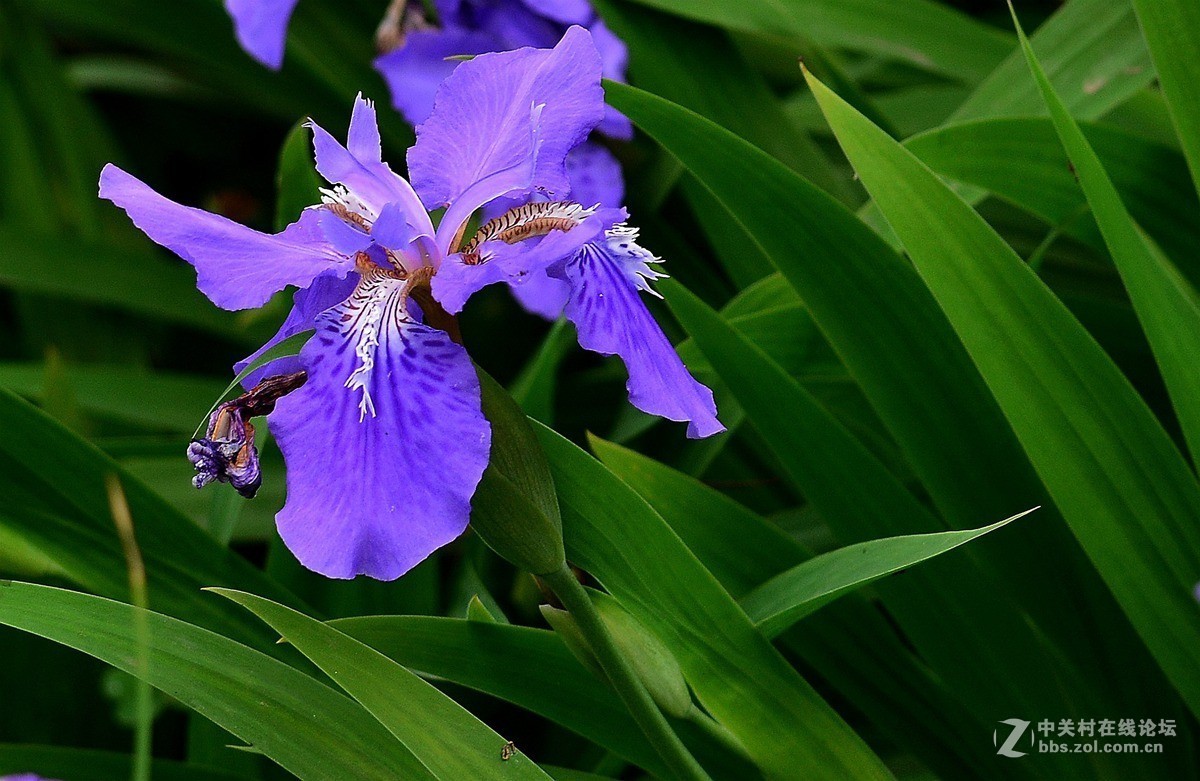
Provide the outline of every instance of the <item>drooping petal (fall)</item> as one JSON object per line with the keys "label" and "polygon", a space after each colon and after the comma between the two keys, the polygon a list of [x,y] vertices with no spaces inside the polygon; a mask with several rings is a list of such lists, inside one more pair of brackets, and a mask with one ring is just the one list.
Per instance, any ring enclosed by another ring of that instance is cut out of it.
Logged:
{"label": "drooping petal (fall)", "polygon": [[579,144],[603,117],[604,107],[599,56],[586,29],[572,26],[553,50],[526,49],[482,55],[459,65],[438,90],[432,115],[418,128],[417,141],[408,154],[410,177],[428,208],[449,207],[438,232],[438,244],[444,251],[466,217],[485,203],[507,193],[539,191],[548,197],[570,190],[564,162],[569,151]]}
{"label": "drooping petal (fall)", "polygon": [[298,0],[225,0],[225,6],[234,23],[236,37],[243,48],[262,64],[276,70],[281,67],[284,55],[287,30],[290,19]]}
{"label": "drooping petal (fall)", "polygon": [[602,354],[619,356],[625,364],[629,375],[627,386],[630,402],[642,411],[672,420],[689,422],[687,433],[690,438],[706,437],[724,431],[724,426],[718,421],[712,392],[693,378],[640,297],[640,291],[650,290],[647,279],[656,276],[647,264],[655,260],[651,254],[636,244],[636,231],[617,225],[609,230],[605,238],[584,246],[563,268],[564,277],[572,286],[565,314],[576,325],[580,346]]}
{"label": "drooping petal (fall)", "polygon": [[[317,277],[309,287],[296,291],[293,298],[293,306],[277,333],[253,353],[234,365],[233,369],[236,376],[269,350],[292,336],[315,328],[315,318],[329,308],[347,299],[355,289],[358,281],[358,273],[351,273],[343,277],[336,274],[326,273]],[[268,376],[291,373],[303,370],[298,354],[271,360],[249,373],[242,381],[242,385],[247,391]]]}
{"label": "drooping petal (fall)", "polygon": [[133,176],[110,164],[103,169],[100,179],[100,195],[126,211],[135,225],[157,243],[171,250],[196,268],[199,289],[221,308],[236,310],[261,306],[275,293],[289,285],[304,287],[320,274],[331,271],[344,274],[353,268],[353,260],[339,254],[325,239],[317,213],[311,210],[303,212],[299,220],[278,234],[264,234],[209,212],[176,203],[162,196]]}
{"label": "drooping petal (fall)", "polygon": [[471,498],[489,459],[490,426],[482,414],[478,379],[467,353],[443,332],[415,322],[403,309],[402,282],[380,269],[366,269],[353,297],[317,317],[317,331],[300,356],[308,377],[302,388],[279,400],[269,421],[287,465],[287,503],[277,517],[280,534],[291,551],[308,568],[332,578],[351,578],[361,573],[383,581],[398,578],[434,551],[460,535],[468,524]]}

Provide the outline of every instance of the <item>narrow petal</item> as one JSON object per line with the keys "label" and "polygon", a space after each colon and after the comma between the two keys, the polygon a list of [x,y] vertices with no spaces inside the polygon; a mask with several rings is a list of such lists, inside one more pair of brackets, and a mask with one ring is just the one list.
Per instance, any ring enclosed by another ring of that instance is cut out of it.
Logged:
{"label": "narrow petal", "polygon": [[[432,115],[418,130],[417,142],[408,152],[410,179],[430,209],[454,204],[457,212],[467,214],[505,192],[538,190],[548,197],[570,190],[564,163],[568,152],[581,142],[603,117],[604,107],[600,78],[600,58],[586,29],[572,26],[553,50],[527,49],[482,55],[459,65],[438,90]],[[443,235],[458,231],[447,215],[437,238],[443,247]],[[507,188],[496,193],[476,186],[490,179]]]}
{"label": "narrow petal", "polygon": [[344,274],[353,268],[353,260],[338,254],[326,241],[318,224],[319,216],[314,210],[305,211],[297,222],[275,235],[261,233],[214,214],[178,204],[160,195],[138,179],[110,164],[103,169],[100,179],[100,195],[126,211],[133,223],[155,242],[171,250],[197,269],[199,289],[221,308],[236,310],[261,306],[275,293],[290,285],[305,287],[320,274],[332,270]]}
{"label": "narrow petal", "polygon": [[565,314],[577,327],[580,346],[605,355],[619,355],[629,372],[627,387],[631,404],[642,411],[676,421],[689,421],[687,435],[691,438],[707,437],[725,430],[717,419],[712,392],[693,378],[641,299],[640,290],[650,290],[646,278],[654,275],[646,265],[654,257],[635,243],[636,232],[618,227],[610,230],[605,239],[587,244],[562,270],[572,290]]}
{"label": "narrow petal", "polygon": [[264,65],[277,70],[281,67],[284,55],[287,27],[298,0],[225,0],[225,8],[234,21],[235,34],[242,47],[252,56]]}
{"label": "narrow petal", "polygon": [[[326,310],[344,301],[353,293],[358,281],[358,274],[351,273],[343,277],[328,272],[317,277],[309,287],[296,291],[293,300],[293,307],[276,334],[256,351],[233,366],[235,376],[273,347],[287,339],[301,332],[314,329],[316,317]],[[259,384],[265,377],[281,374],[289,374],[303,369],[298,354],[269,361],[247,375],[241,382],[246,391]]]}
{"label": "narrow petal", "polygon": [[343,185],[371,211],[371,216],[377,215],[389,203],[396,203],[403,209],[407,220],[432,236],[433,230],[428,215],[409,183],[395,173],[382,160],[381,144],[374,105],[359,94],[355,102],[348,137],[348,146],[343,146],[326,131],[312,122],[308,123],[313,132],[314,150],[317,170],[329,182]]}
{"label": "narrow petal", "polygon": [[478,379],[466,352],[442,332],[415,322],[402,311],[401,281],[369,268],[352,298],[317,317],[317,331],[300,356],[309,376],[303,387],[278,401],[269,421],[287,465],[287,503],[277,517],[279,531],[288,547],[306,567],[332,578],[351,578],[362,573],[381,580],[395,579],[463,532],[469,520],[470,501],[490,455],[490,426],[482,414]]}
{"label": "narrow petal", "polygon": [[411,125],[418,126],[431,115],[438,86],[449,77],[459,62],[449,58],[459,55],[477,55],[497,50],[496,42],[486,34],[454,28],[444,28],[439,30],[415,31],[408,34],[403,46],[377,58],[374,64],[388,85],[394,106]]}
{"label": "narrow petal", "polygon": [[622,206],[624,199],[624,183],[622,170],[618,161],[606,147],[593,141],[587,141],[574,148],[567,157],[566,168],[570,179],[572,200],[588,206],[598,205],[614,208]]}

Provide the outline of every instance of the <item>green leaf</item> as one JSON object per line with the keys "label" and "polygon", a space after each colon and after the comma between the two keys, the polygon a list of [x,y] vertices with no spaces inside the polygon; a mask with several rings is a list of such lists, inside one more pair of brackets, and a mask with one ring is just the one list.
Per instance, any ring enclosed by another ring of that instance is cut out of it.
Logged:
{"label": "green leaf", "polygon": [[678,15],[733,30],[775,37],[811,39],[827,47],[856,49],[873,54],[891,57],[970,83],[985,76],[1011,50],[1011,39],[1002,33],[942,4],[925,0],[845,0],[835,3],[826,3],[819,0],[791,0],[784,2],[749,0],[736,4],[713,0],[636,0],[641,3]]}
{"label": "green leaf", "polygon": [[1158,75],[1159,83],[1191,172],[1193,182],[1200,189],[1200,95],[1195,87],[1200,81],[1200,66],[1196,54],[1200,49],[1200,4],[1193,0],[1133,0],[1133,4]]}
{"label": "green leaf", "polygon": [[[422,765],[360,706],[307,675],[236,642],[175,619],[92,596],[37,585],[0,581],[0,622],[72,647],[143,679],[224,728],[305,781],[373,781],[432,778]],[[149,663],[144,669],[135,662],[137,655],[133,629],[135,618],[146,621]]]}
{"label": "green leaf", "polygon": [[[965,122],[945,126],[906,140],[904,145],[934,171],[957,181],[981,187],[1028,210],[1072,236],[1102,250],[1104,243],[1049,118],[1007,118]],[[1194,281],[1200,281],[1200,264],[1194,250],[1200,243],[1200,221],[1195,220],[1200,205],[1186,172],[1186,164],[1179,152],[1106,125],[1086,124],[1080,126],[1133,216]]]}
{"label": "green leaf", "polygon": [[[120,366],[74,365],[63,368],[65,380],[80,406],[89,411],[147,428],[183,433],[190,432],[204,405],[221,392],[219,382],[206,378]],[[0,363],[0,386],[27,397],[40,398],[46,393],[47,366],[33,363]]]}
{"label": "green leaf", "polygon": [[[852,213],[766,155],[684,109],[623,85],[607,84],[609,101],[681,160],[734,213],[781,271],[899,446],[904,457],[952,528],[971,528],[1046,502],[1045,492],[996,403],[942,311],[915,271]],[[1039,633],[1031,632],[1025,619],[1013,623],[1006,644],[1020,642],[1022,651],[1010,655],[990,645],[983,650],[1006,668],[1017,655],[1034,665],[1047,666],[1041,632],[1068,648],[1076,665],[1091,665],[1095,657],[1093,645],[1081,640],[1090,629],[1072,590],[1095,589],[1100,585],[1086,574],[1068,578],[1064,560],[1083,563],[1065,530],[1053,523],[1054,511],[1047,510],[1034,522],[990,542],[991,562],[1001,576],[999,589],[978,588],[970,601],[958,589],[948,596],[965,602],[959,618],[978,634],[970,605],[976,597],[990,604],[1003,597],[1039,618]],[[946,527],[919,507],[910,513],[884,513],[888,527],[863,527],[845,543],[880,535],[943,531]],[[911,615],[927,623],[924,635],[948,654],[963,654],[915,597]],[[797,457],[811,448],[802,438],[781,451]],[[1018,696],[1051,697],[1051,685],[1032,692],[1026,685]],[[991,678],[997,686],[1029,676],[1014,674]],[[958,675],[967,675],[976,666],[953,663]],[[994,707],[1012,710],[1007,694]],[[978,685],[963,683],[974,697],[982,691]],[[829,491],[845,478],[834,475]]]}
{"label": "green leaf", "polygon": [[500,755],[507,741],[437,689],[392,660],[334,628],[271,601],[242,592],[214,588],[215,592],[245,607],[275,629],[286,640],[316,664],[388,729],[437,779],[543,779],[549,777],[520,752],[506,761]]}
{"label": "green leaf", "polygon": [[[987,755],[974,764],[992,762],[990,747],[972,747],[972,736],[984,728],[912,652],[907,638],[901,638],[875,604],[852,594],[808,619],[800,630],[784,633],[776,641],[805,660],[898,745],[909,750],[945,777],[970,777],[974,772],[967,757],[985,749]],[[812,553],[772,524],[711,487],[636,452],[592,437],[589,444],[609,469],[647,500],[732,596],[739,599],[767,579],[813,557]]]}
{"label": "green leaf", "polygon": [[1097,155],[1048,82],[1018,24],[1018,32],[1032,71],[1040,87],[1054,123],[1148,338],[1167,385],[1187,443],[1194,458],[1200,457],[1200,372],[1196,372],[1196,361],[1200,354],[1200,301],[1194,288],[1187,282],[1134,220]]}
{"label": "green leaf", "polygon": [[[740,401],[750,420],[788,476],[843,543],[868,540],[880,534],[903,534],[915,528],[933,531],[941,525],[876,458],[793,379],[723,321],[721,317],[676,283],[663,281],[657,286],[678,318]],[[955,559],[941,562],[937,572],[957,586],[949,593],[926,567],[882,588],[883,600],[935,671],[957,688],[975,684],[963,700],[987,721],[1018,703],[1024,708],[1064,707],[1054,692],[1029,689],[1027,680],[1056,681],[1062,673],[1046,662],[1044,640],[1028,629],[1027,620],[991,571]],[[995,671],[987,685],[977,680],[980,667]]]}
{"label": "green leaf", "polygon": [[[342,618],[329,624],[413,670],[480,691],[514,704],[578,734],[655,775],[666,775],[664,764],[614,693],[598,678],[583,668],[555,633],[535,628],[443,618],[408,616]],[[727,777],[746,773],[744,765],[730,764],[703,741],[688,740],[707,767],[727,767]]]}
{"label": "green leaf", "polygon": [[841,596],[886,576],[942,554],[1005,525],[1033,511],[1029,511],[975,530],[955,531],[878,539],[830,552],[809,560],[778,575],[760,586],[740,600],[742,607],[761,630],[770,637],[776,636],[796,622]]}
{"label": "green leaf", "polygon": [[664,641],[679,662],[690,685],[704,708],[739,740],[767,777],[792,778],[799,772],[810,778],[888,778],[888,772],[862,741],[759,634],[742,611],[651,508],[596,461],[552,431],[539,427],[538,432],[549,459],[559,496],[570,559],[593,574],[637,620]]}
{"label": "green leaf", "polygon": [[816,81],[809,81],[843,148],[962,339],[1071,528],[1140,635],[1194,712],[1200,709],[1200,683],[1193,674],[1200,659],[1200,621],[1191,592],[1200,575],[1200,534],[1193,520],[1200,516],[1200,491],[1190,470],[1157,420],[1098,345],[1002,239],[966,204],[913,156]]}
{"label": "green leaf", "polygon": [[575,334],[565,319],[560,318],[551,327],[537,351],[513,382],[510,391],[512,397],[529,417],[549,425],[553,424],[555,394],[557,389],[557,373],[562,363],[575,344]]}
{"label": "green leaf", "polygon": [[298,600],[235,553],[228,550],[101,453],[37,409],[7,391],[0,391],[0,488],[6,499],[0,506],[0,527],[56,563],[66,577],[93,592],[115,598],[126,598],[128,591],[126,562],[108,504],[105,479],[117,474],[130,506],[137,543],[146,562],[151,607],[261,647],[271,647],[261,626],[240,611],[217,600],[201,598],[200,587],[216,584],[254,589],[279,600],[294,603]]}
{"label": "green leaf", "polygon": [[481,386],[483,411],[491,426],[491,449],[489,462],[472,502],[471,526],[494,551],[521,569],[536,575],[558,571],[565,559],[558,503],[548,464],[528,419],[509,394],[485,372],[478,370]]}
{"label": "green leaf", "polygon": [[[128,754],[55,746],[0,744],[0,775],[35,773],[41,777],[57,779],[61,781],[129,781],[131,760]],[[238,781],[242,777],[211,768],[157,759],[152,765],[152,777],[158,781]]]}
{"label": "green leaf", "polygon": [[[1033,44],[1059,94],[1063,96],[1074,115],[1084,119],[1096,119],[1150,83],[1155,74],[1129,0],[1069,0],[1035,31]],[[1007,57],[977,88],[949,119],[953,122],[990,117],[1044,114],[1044,108],[1034,84],[1029,77],[1019,47],[1013,46]]]}

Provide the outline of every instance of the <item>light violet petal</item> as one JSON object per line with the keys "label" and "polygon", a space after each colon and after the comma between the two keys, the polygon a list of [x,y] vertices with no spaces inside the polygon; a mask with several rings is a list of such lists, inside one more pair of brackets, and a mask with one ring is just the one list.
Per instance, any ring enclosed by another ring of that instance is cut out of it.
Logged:
{"label": "light violet petal", "polygon": [[264,234],[214,214],[178,204],[160,195],[136,178],[112,165],[106,165],[100,176],[100,195],[126,211],[133,223],[155,242],[171,250],[196,268],[199,289],[221,308],[236,310],[261,306],[275,293],[290,285],[305,287],[322,272],[335,270],[343,274],[353,268],[353,261],[339,254],[326,242],[318,224],[318,215],[311,210],[305,211],[299,220],[278,234]]}
{"label": "light violet petal", "polygon": [[387,203],[397,203],[404,209],[406,218],[413,224],[432,235],[433,230],[427,214],[409,183],[395,173],[382,160],[376,114],[373,104],[359,95],[355,101],[349,134],[349,148],[343,146],[325,130],[313,122],[308,123],[313,132],[314,153],[318,172],[328,181],[345,187],[377,216]]}
{"label": "light violet petal", "polygon": [[[273,347],[294,335],[315,328],[315,318],[326,310],[340,303],[349,297],[357,285],[358,275],[352,272],[344,277],[329,273],[318,276],[308,288],[296,291],[293,298],[293,306],[277,333],[260,348],[233,366],[235,376]],[[289,374],[303,369],[298,354],[269,361],[248,374],[241,383],[246,390],[251,389],[266,377],[279,374]]]}
{"label": "light violet petal", "polygon": [[468,524],[471,498],[489,459],[490,426],[482,414],[478,379],[467,353],[444,333],[415,322],[401,311],[399,280],[373,272],[363,279],[352,298],[317,317],[317,331],[301,353],[308,377],[303,387],[279,400],[269,420],[287,466],[287,503],[277,517],[279,532],[288,547],[306,567],[329,577],[349,579],[361,573],[380,580],[393,580],[462,533]]}
{"label": "light violet petal", "polygon": [[565,314],[576,325],[580,346],[605,355],[618,355],[625,363],[629,376],[627,387],[631,404],[642,411],[676,421],[688,421],[688,438],[706,437],[725,430],[717,418],[712,392],[693,378],[641,299],[640,290],[648,288],[645,278],[647,259],[651,256],[633,242],[632,237],[617,232],[603,240],[586,245],[563,269],[565,278],[573,286]]}
{"label": "light violet petal", "polygon": [[288,24],[298,0],[225,0],[225,8],[234,21],[235,34],[242,47],[262,64],[277,70],[282,66]]}
{"label": "light violet petal", "polygon": [[[604,106],[600,78],[600,60],[587,30],[573,26],[553,50],[524,49],[508,52],[485,54],[459,65],[438,90],[432,115],[418,129],[416,144],[408,151],[410,178],[428,208],[448,206],[475,188],[473,199],[485,194],[475,187],[479,182],[532,164],[532,176],[526,183],[512,182],[512,189],[537,190],[550,197],[570,189],[564,166],[567,153],[583,140],[603,117]],[[458,208],[472,211],[503,192]]]}
{"label": "light violet petal", "polygon": [[371,235],[359,228],[350,224],[335,213],[326,209],[317,210],[318,222],[325,240],[335,248],[340,255],[352,256],[361,251],[365,251],[373,243]]}

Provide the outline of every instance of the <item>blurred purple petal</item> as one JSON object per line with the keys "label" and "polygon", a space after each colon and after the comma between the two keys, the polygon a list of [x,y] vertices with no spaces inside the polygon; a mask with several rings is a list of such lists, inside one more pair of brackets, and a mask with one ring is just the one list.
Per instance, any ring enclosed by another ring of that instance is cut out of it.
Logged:
{"label": "blurred purple petal", "polygon": [[304,287],[321,273],[333,270],[345,275],[353,266],[353,261],[340,255],[326,242],[315,211],[306,210],[297,221],[277,235],[264,234],[205,211],[181,205],[165,198],[131,175],[110,164],[103,169],[100,180],[100,197],[107,199],[126,211],[135,225],[157,243],[171,250],[196,268],[199,289],[221,308],[236,310],[261,306],[275,293],[289,285]]}
{"label": "blurred purple petal", "polygon": [[565,315],[576,325],[580,346],[603,355],[620,355],[629,373],[627,387],[631,404],[643,411],[672,420],[689,422],[687,433],[689,438],[706,437],[723,431],[724,427],[717,419],[712,392],[693,378],[641,299],[639,291],[650,290],[647,279],[657,275],[646,265],[654,260],[651,254],[637,245],[635,231],[618,226],[609,231],[606,238],[586,246],[564,267],[564,276],[573,286]]}
{"label": "blurred purple petal", "polygon": [[298,0],[225,0],[225,6],[234,23],[236,37],[245,50],[264,65],[277,70],[281,67],[284,55],[287,27]]}
{"label": "blurred purple petal", "polygon": [[[358,276],[355,272],[342,277],[334,274],[326,273],[317,277],[308,288],[297,290],[293,298],[293,307],[277,333],[261,347],[249,356],[235,364],[233,368],[235,375],[240,373],[248,366],[273,347],[294,335],[315,328],[315,318],[326,310],[348,298],[357,285]],[[302,370],[299,354],[275,359],[264,364],[247,375],[241,385],[247,390],[258,384],[267,376],[291,373]]]}
{"label": "blurred purple petal", "polygon": [[[438,90],[432,115],[418,130],[417,143],[408,152],[410,179],[429,208],[453,205],[455,220],[447,213],[438,236],[438,244],[445,248],[444,236],[455,233],[459,221],[491,199],[512,191],[542,191],[547,197],[570,190],[565,168],[566,153],[583,140],[603,117],[603,92],[599,83],[600,61],[588,31],[573,26],[553,50],[526,49],[482,55],[460,65]],[[491,189],[478,186],[485,181],[493,182]]]}
{"label": "blurred purple petal", "polygon": [[308,123],[312,130],[317,171],[329,182],[345,186],[374,216],[388,203],[397,203],[404,211],[406,220],[432,235],[433,230],[427,214],[409,183],[395,173],[382,160],[381,145],[374,105],[359,94],[355,102],[348,137],[347,146],[343,146],[327,132],[312,122]]}
{"label": "blurred purple petal", "polygon": [[374,64],[387,83],[395,106],[410,124],[418,126],[428,118],[433,109],[436,92],[441,83],[447,79],[460,62],[446,58],[458,55],[476,55],[495,50],[494,42],[489,36],[477,32],[448,28],[439,30],[417,31],[408,34],[403,46],[377,58]]}
{"label": "blurred purple petal", "polygon": [[402,282],[379,272],[370,272],[351,299],[318,317],[316,334],[305,347],[301,357],[309,378],[303,387],[280,400],[269,420],[287,464],[287,503],[277,517],[280,535],[304,566],[332,578],[351,578],[361,573],[380,580],[395,579],[463,532],[469,520],[470,500],[488,461],[491,429],[481,411],[478,377],[464,349],[442,332],[414,322],[403,313],[400,294]]}
{"label": "blurred purple petal", "polygon": [[589,0],[521,0],[532,11],[560,23],[569,25],[573,24],[586,25],[593,16],[593,11]]}
{"label": "blurred purple petal", "polygon": [[618,208],[624,203],[624,182],[620,164],[607,148],[595,142],[587,141],[574,148],[566,158],[566,168],[571,184],[571,198],[576,202],[590,207],[598,204],[605,207]]}

